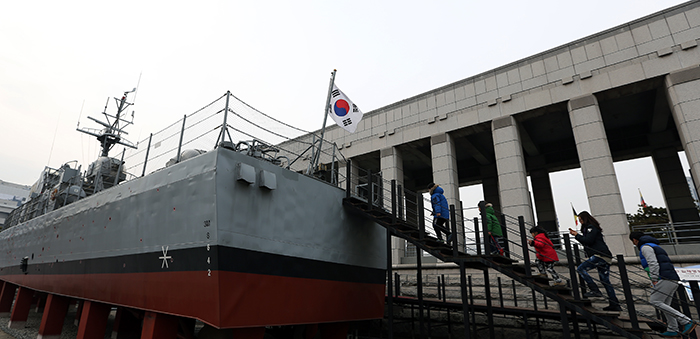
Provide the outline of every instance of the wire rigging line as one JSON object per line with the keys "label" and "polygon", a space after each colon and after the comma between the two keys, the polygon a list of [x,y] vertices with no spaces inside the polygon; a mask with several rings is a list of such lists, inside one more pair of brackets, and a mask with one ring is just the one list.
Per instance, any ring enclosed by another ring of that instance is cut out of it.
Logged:
{"label": "wire rigging line", "polygon": [[53,150],[57,133],[58,128],[60,121],[61,112],[59,111],[54,134],[52,142],[48,160],[47,162],[47,166],[49,166],[52,155]]}
{"label": "wire rigging line", "polygon": [[231,96],[244,105],[250,108],[256,112],[276,122],[293,129],[304,133],[311,133],[311,132],[303,130],[294,126],[287,124],[272,117],[262,112],[251,106],[234,95],[232,93]]}

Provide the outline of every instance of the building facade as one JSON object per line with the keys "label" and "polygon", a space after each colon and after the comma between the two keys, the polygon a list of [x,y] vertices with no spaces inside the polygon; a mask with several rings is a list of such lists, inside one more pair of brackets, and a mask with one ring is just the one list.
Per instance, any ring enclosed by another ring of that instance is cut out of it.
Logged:
{"label": "building facade", "polygon": [[12,210],[19,206],[27,200],[30,192],[31,186],[15,184],[0,180],[0,230],[4,227],[5,220]]}
{"label": "building facade", "polygon": [[[326,138],[336,143],[345,157],[361,168],[382,172],[384,179],[393,180],[412,191],[425,191],[429,182],[441,183],[450,204],[460,205],[459,187],[482,183],[485,200],[492,202],[496,210],[511,216],[523,216],[527,222],[535,222],[551,231],[558,229],[549,173],[576,168],[581,168],[591,213],[604,225],[607,242],[613,252],[633,255],[634,249],[627,237],[629,230],[613,162],[651,156],[653,161],[671,217],[674,222],[700,220],[677,152],[685,152],[694,178],[700,178],[700,30],[700,1],[683,4],[512,63],[366,113],[356,132],[351,134],[336,126],[326,129]],[[401,262],[405,245],[397,238],[394,242],[394,263]],[[302,136],[306,141],[311,142],[311,136]],[[308,164],[298,163],[302,170]],[[697,180],[692,185],[697,189],[699,184]]]}

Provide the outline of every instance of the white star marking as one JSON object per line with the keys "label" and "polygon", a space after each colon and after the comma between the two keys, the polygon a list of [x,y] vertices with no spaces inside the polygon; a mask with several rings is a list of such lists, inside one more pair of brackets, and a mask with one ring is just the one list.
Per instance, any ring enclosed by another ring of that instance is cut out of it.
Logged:
{"label": "white star marking", "polygon": [[164,248],[162,245],[162,249],[163,255],[158,258],[163,260],[161,267],[162,268],[168,268],[168,264],[167,260],[172,258],[172,257],[167,255],[168,247],[170,246],[165,246]]}

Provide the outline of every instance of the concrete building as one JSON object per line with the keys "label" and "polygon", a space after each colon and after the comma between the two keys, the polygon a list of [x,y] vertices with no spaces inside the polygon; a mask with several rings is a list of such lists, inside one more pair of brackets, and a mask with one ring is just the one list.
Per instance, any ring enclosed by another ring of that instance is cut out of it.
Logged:
{"label": "concrete building", "polygon": [[0,229],[3,229],[5,221],[10,212],[23,203],[28,199],[31,186],[20,185],[0,180]]}
{"label": "concrete building", "polygon": [[[627,237],[629,230],[613,162],[651,156],[660,182],[667,207],[674,222],[700,220],[677,152],[684,151],[689,161],[693,178],[700,178],[700,26],[700,1],[680,5],[509,64],[366,113],[356,132],[351,134],[336,126],[326,129],[326,138],[338,144],[345,157],[361,168],[380,171],[387,180],[394,179],[408,189],[423,192],[429,182],[441,183],[450,204],[460,205],[459,187],[482,183],[485,200],[507,215],[524,217],[527,223],[535,221],[552,232],[557,230],[557,217],[554,206],[549,173],[581,167],[591,213],[604,225],[607,242],[613,252],[634,255],[634,249]],[[394,239],[394,263],[401,263],[405,246],[402,240]],[[298,163],[300,169],[305,169],[308,163]],[[310,142],[311,136],[303,136],[303,140]],[[530,189],[537,208],[533,208]],[[692,184],[697,189],[700,181]]]}

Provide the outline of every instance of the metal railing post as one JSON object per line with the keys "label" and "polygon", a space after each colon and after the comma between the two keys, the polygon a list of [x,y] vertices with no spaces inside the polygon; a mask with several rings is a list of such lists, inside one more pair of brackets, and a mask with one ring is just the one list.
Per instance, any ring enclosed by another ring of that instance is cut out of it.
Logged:
{"label": "metal railing post", "polygon": [[419,239],[422,243],[425,237],[425,220],[423,203],[422,196],[420,193],[416,193],[416,208],[418,209],[417,213],[418,217],[419,237]]}
{"label": "metal railing post", "polygon": [[581,300],[581,295],[578,284],[578,280],[577,278],[578,274],[574,265],[573,257],[571,249],[571,246],[569,234],[564,234],[564,244],[566,252],[568,265],[570,273],[570,280],[572,285],[572,289],[574,294],[574,298],[577,300]]}
{"label": "metal railing post", "polygon": [[467,279],[466,274],[465,265],[464,261],[459,263],[460,275],[460,287],[462,303],[463,319],[463,325],[466,339],[470,339],[470,330],[469,309],[467,295],[467,286],[471,289],[471,277],[469,277],[469,285],[467,285]]}
{"label": "metal railing post", "polygon": [[368,187],[367,189],[368,193],[367,202],[367,207],[368,211],[372,211],[373,207],[373,203],[374,187],[372,177],[372,171],[368,169],[367,172],[367,182]]}
{"label": "metal railing post", "polygon": [[475,217],[473,220],[474,224],[474,228],[475,240],[477,255],[480,256],[482,255],[481,244],[480,234],[479,223],[479,219]]}
{"label": "metal railing post", "polygon": [[[471,275],[467,277],[468,281],[469,301],[469,305],[474,305],[474,295],[473,290],[472,279]],[[471,312],[471,323],[474,324],[473,329],[473,335],[475,338],[478,336],[476,322],[476,312]],[[465,265],[464,263],[460,263],[460,267],[464,270]],[[467,312],[463,313],[466,314],[470,314]],[[466,328],[468,326],[465,326],[465,330]],[[469,335],[467,335],[468,339]]]}
{"label": "metal railing post", "polygon": [[697,281],[689,281],[690,286],[694,301],[695,306],[698,314],[700,314],[700,289]]}
{"label": "metal railing post", "polygon": [[501,277],[497,277],[497,283],[499,295],[500,303],[500,307],[503,308],[504,308],[504,302],[503,295],[502,282]]}
{"label": "metal railing post", "polygon": [[332,149],[331,168],[331,184],[336,184],[337,182],[337,176],[335,172],[335,167],[336,153],[335,155],[337,145],[334,141]]}
{"label": "metal railing post", "polygon": [[392,277],[393,279],[392,264],[391,234],[391,230],[387,226],[386,231],[387,261],[387,277],[388,283],[387,292],[388,314],[388,338],[391,339],[393,338],[393,297],[392,292],[393,288],[393,284]]}
{"label": "metal railing post", "polygon": [[419,308],[419,328],[420,338],[425,338],[424,329],[424,312],[423,314],[424,308],[423,290],[422,273],[422,249],[416,246],[417,262],[417,293]]}
{"label": "metal railing post", "polygon": [[480,211],[480,212],[482,228],[483,228],[484,243],[484,255],[491,255],[492,251],[491,247],[490,238],[488,227],[488,223],[487,221],[485,208]]}
{"label": "metal railing post", "polygon": [[620,276],[621,284],[622,284],[627,306],[630,319],[633,330],[639,330],[639,325],[632,293],[626,268],[624,257],[621,253],[617,255],[618,267]]}
{"label": "metal railing post", "polygon": [[396,180],[392,178],[391,183],[391,207],[392,219],[392,223],[396,225],[398,217],[397,208],[397,189]]}
{"label": "metal railing post", "polygon": [[527,236],[526,234],[524,217],[519,215],[518,220],[520,231],[521,242],[523,253],[523,258],[525,266],[525,273],[528,278],[532,275],[531,269],[530,256],[527,240]]}
{"label": "metal railing post", "polygon": [[684,285],[680,285],[683,287],[679,289],[677,289],[678,296],[678,300],[681,307],[682,311],[686,316],[691,317],[692,317],[690,310],[687,294]]}
{"label": "metal railing post", "polygon": [[458,203],[460,204],[461,222],[462,228],[461,232],[463,241],[463,247],[462,247],[464,252],[467,253],[467,247],[466,226],[466,222],[463,204],[462,200]]}
{"label": "metal railing post", "polygon": [[400,286],[400,277],[399,273],[395,273],[394,279],[395,289],[395,296],[399,297],[401,293]]}
{"label": "metal railing post", "polygon": [[150,149],[153,133],[151,133],[149,137],[149,139],[145,157],[142,173],[142,178],[145,174],[146,168],[149,155],[150,151]]}
{"label": "metal railing post", "polygon": [[[446,303],[446,281],[445,276],[446,275],[442,274],[442,301]],[[450,313],[450,309],[448,307],[446,311],[447,313],[447,317],[448,335],[451,336],[452,330]]]}
{"label": "metal railing post", "polygon": [[124,161],[125,148],[124,148],[121,156],[120,165],[119,163],[117,174],[113,183],[113,186],[116,186],[119,182],[119,177],[121,174],[122,168]]}
{"label": "metal railing post", "polygon": [[184,115],[183,119],[183,123],[181,131],[180,137],[177,154],[176,159],[176,163],[179,163],[181,158],[181,154],[182,142],[183,140],[186,121],[186,119],[187,115]]}
{"label": "metal railing post", "polygon": [[402,185],[398,184],[400,185],[397,185],[397,191],[398,197],[397,201],[398,205],[398,215],[400,220],[405,220],[404,213],[404,202],[405,200],[404,193]]}
{"label": "metal railing post", "polygon": [[510,258],[510,252],[508,236],[508,229],[506,225],[506,217],[502,213],[501,218],[501,227],[503,235],[504,244],[503,246],[505,256]]}
{"label": "metal railing post", "polygon": [[[580,250],[578,244],[574,244],[573,247],[574,250],[575,262],[577,268],[582,262],[580,255]],[[580,290],[582,295],[586,293],[587,288],[584,280],[581,276],[577,274],[578,282],[579,280]]]}
{"label": "metal railing post", "polygon": [[[511,280],[513,293],[513,297],[514,307],[518,307],[517,298],[517,294],[515,280]],[[536,304],[536,300],[533,300],[533,303]]]}
{"label": "metal railing post", "polygon": [[[221,135],[221,142],[224,142],[227,130],[227,117],[229,109],[229,100],[231,95],[230,91],[227,91],[226,96],[226,101],[224,113],[224,118],[222,126]],[[217,145],[218,147],[218,143],[217,141]]]}
{"label": "metal railing post", "polygon": [[351,181],[352,177],[351,175],[352,171],[352,163],[350,159],[347,159],[346,164],[346,198],[350,198],[351,197],[352,189]]}
{"label": "metal railing post", "polygon": [[564,302],[560,302],[559,304],[561,321],[562,325],[562,338],[571,338],[570,333],[568,317],[567,311]]}
{"label": "metal railing post", "polygon": [[[456,219],[455,205],[453,203],[451,206],[450,204],[451,232],[452,242],[453,256],[456,257],[458,256],[458,243]],[[449,246],[449,241],[448,244]]]}
{"label": "metal railing post", "polygon": [[490,287],[489,273],[488,269],[483,269],[484,279],[484,286],[486,301],[487,311],[487,315],[489,331],[489,339],[495,339],[495,334],[493,314],[492,300],[491,296]]}

